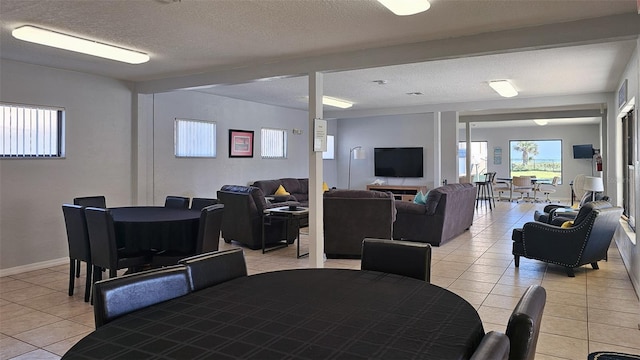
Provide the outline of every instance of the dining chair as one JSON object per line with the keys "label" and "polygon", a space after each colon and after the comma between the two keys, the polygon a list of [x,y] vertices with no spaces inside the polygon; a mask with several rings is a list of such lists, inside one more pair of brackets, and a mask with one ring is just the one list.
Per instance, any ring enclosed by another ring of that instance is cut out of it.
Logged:
{"label": "dining chair", "polygon": [[117,276],[117,270],[127,268],[134,272],[138,268],[148,264],[149,260],[147,255],[143,253],[129,251],[125,248],[118,248],[116,240],[114,223],[110,211],[107,209],[88,207],[85,212],[91,252],[91,258],[93,266],[93,277],[94,283],[102,279],[102,269],[109,269],[109,277],[113,278]]}
{"label": "dining chair", "polygon": [[560,178],[561,177],[555,176],[552,180],[550,184],[544,183],[539,183],[536,190],[546,196],[545,201],[550,203],[551,201],[549,197],[551,193],[552,194],[556,192],[556,188]]}
{"label": "dining chair", "polygon": [[[532,181],[530,176],[516,176],[518,177],[513,177],[512,182],[512,192],[520,193],[520,197],[515,202],[523,201],[528,198],[533,189]],[[526,193],[526,198],[525,196]]]}
{"label": "dining chair", "polygon": [[179,263],[186,266],[192,291],[200,290],[227,281],[237,278],[247,276],[247,269],[243,251],[240,247],[233,249],[206,253],[183,259]]}
{"label": "dining chair", "polygon": [[115,278],[97,281],[94,286],[94,316],[96,329],[119,317],[140,309],[188,294],[191,290],[186,266],[176,266],[150,270]]}
{"label": "dining chair", "polygon": [[86,221],[84,211],[84,207],[77,205],[63,204],[62,207],[66,228],[69,252],[70,264],[70,271],[68,295],[72,296],[74,292],[75,282],[75,278],[79,276],[81,261],[86,262],[85,289],[84,301],[88,302],[90,297],[92,273],[92,265],[89,240],[88,235]]}
{"label": "dining chair", "polygon": [[217,199],[213,198],[198,198],[194,197],[191,201],[191,205],[190,209],[192,210],[196,210],[200,211],[204,208],[208,206],[214,205],[219,203],[221,202]]}
{"label": "dining chair", "polygon": [[172,208],[188,209],[189,208],[190,198],[186,197],[174,196],[167,196],[165,200],[165,207]]}
{"label": "dining chair", "polygon": [[181,252],[163,251],[153,254],[151,261],[151,266],[167,266],[177,264],[179,260],[191,256],[208,252],[217,251],[219,247],[220,234],[221,230],[224,211],[224,204],[217,204],[202,208],[199,223],[199,229],[194,250],[194,252],[188,253]]}
{"label": "dining chair", "polygon": [[493,190],[493,183],[497,172],[488,172],[484,174],[484,180],[474,182],[477,188],[476,205],[476,209],[480,201],[488,201],[490,209],[492,209],[492,201],[495,208],[495,200]]}
{"label": "dining chair", "polygon": [[485,334],[477,348],[474,351],[470,359],[471,360],[508,360],[509,358],[510,345],[509,338],[503,333],[496,331],[490,331],[489,333]]}
{"label": "dining chair", "polygon": [[530,285],[522,296],[512,313],[509,319],[506,331],[510,343],[509,360],[533,360],[535,357],[537,341],[541,325],[541,321],[546,301],[546,292],[544,288],[538,285]]}
{"label": "dining chair", "polygon": [[106,200],[105,196],[88,196],[86,197],[77,197],[73,199],[74,203],[74,205],[79,205],[85,207],[89,207],[106,208]]}
{"label": "dining chair", "polygon": [[427,243],[383,239],[365,238],[362,243],[361,270],[370,270],[400,275],[414,278],[428,282],[430,282],[431,245]]}

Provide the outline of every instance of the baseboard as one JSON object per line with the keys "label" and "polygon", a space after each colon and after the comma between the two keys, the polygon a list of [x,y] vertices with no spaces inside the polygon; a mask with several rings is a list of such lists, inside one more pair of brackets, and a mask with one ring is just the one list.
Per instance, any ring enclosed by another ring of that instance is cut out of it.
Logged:
{"label": "baseboard", "polygon": [[8,276],[30,271],[38,270],[69,263],[69,257],[64,257],[66,258],[61,258],[35,263],[20,266],[4,269],[0,269],[0,277]]}

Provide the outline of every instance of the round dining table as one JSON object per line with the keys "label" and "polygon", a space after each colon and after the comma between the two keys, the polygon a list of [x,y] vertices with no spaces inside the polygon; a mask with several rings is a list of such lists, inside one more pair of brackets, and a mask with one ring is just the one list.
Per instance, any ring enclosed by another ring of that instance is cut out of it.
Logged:
{"label": "round dining table", "polygon": [[165,250],[186,253],[194,253],[199,227],[200,212],[186,209],[146,206],[135,206],[133,207],[123,207],[109,208],[114,221],[116,239],[118,246],[134,252],[145,252],[151,250],[158,251]]}
{"label": "round dining table", "polygon": [[64,355],[62,359],[418,359],[469,359],[484,335],[482,322],[474,307],[457,295],[445,289],[416,279],[378,272],[340,269],[297,269],[264,273],[235,279],[130,313],[102,326],[79,341]]}

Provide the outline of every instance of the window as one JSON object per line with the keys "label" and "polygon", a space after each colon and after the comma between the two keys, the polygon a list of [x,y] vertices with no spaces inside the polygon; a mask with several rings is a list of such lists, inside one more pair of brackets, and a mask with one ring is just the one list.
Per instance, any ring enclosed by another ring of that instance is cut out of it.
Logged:
{"label": "window", "polygon": [[60,109],[22,105],[0,104],[0,122],[3,126],[0,130],[0,148],[2,152],[0,158],[30,158],[63,157],[63,127],[64,111]]}
{"label": "window", "polygon": [[196,120],[177,119],[176,117],[174,124],[174,149],[176,157],[216,157],[216,122]]}
{"label": "window", "polygon": [[322,159],[335,159],[334,137],[334,136],[335,135],[327,135],[327,150],[322,153]]}
{"label": "window", "polygon": [[562,179],[561,175],[562,171],[562,140],[512,140],[509,142],[510,154],[510,177],[519,176],[534,176],[538,179],[547,179],[552,180],[555,176],[560,177],[559,185]]}
{"label": "window", "polygon": [[286,130],[279,129],[261,128],[261,154],[262,158],[278,159],[282,159],[286,158],[287,154],[286,150],[287,148],[287,134]]}
{"label": "window", "polygon": [[635,160],[637,156],[636,151],[636,142],[637,144],[634,111],[632,107],[622,119],[622,129],[623,141],[622,145],[623,167],[623,207],[624,211],[623,214],[626,218],[630,228],[635,231],[636,227],[635,221],[636,213],[636,209],[635,204],[637,195],[635,191],[636,177]]}
{"label": "window", "polygon": [[[472,141],[471,144],[471,182],[480,181],[479,175],[487,173],[488,141]],[[466,176],[466,142],[459,142],[459,176]]]}

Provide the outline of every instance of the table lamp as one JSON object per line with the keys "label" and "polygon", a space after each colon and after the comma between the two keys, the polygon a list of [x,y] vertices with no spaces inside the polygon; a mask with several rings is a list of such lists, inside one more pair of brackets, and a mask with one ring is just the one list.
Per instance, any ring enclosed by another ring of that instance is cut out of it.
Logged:
{"label": "table lamp", "polygon": [[595,193],[604,191],[603,181],[601,177],[598,177],[586,176],[584,181],[584,185],[583,189],[592,192],[592,201],[595,201]]}

